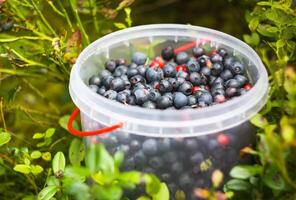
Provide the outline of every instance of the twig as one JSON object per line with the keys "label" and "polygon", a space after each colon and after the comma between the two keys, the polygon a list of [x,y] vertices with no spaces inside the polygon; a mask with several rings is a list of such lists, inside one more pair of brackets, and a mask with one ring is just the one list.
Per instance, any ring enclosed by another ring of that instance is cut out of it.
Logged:
{"label": "twig", "polygon": [[31,0],[31,2],[34,8],[43,22],[56,37],[57,37],[57,34],[56,33],[49,23],[41,12],[40,10],[35,3],[34,0]]}
{"label": "twig", "polygon": [[57,7],[53,4],[54,3],[50,0],[48,1],[47,1],[49,5],[50,5],[54,12],[55,12],[59,15],[63,17],[65,17],[64,13],[63,13],[57,9]]}
{"label": "twig", "polygon": [[71,30],[71,32],[74,32],[75,31],[72,24],[70,19],[66,10],[61,2],[62,1],[56,1],[60,4],[59,5],[61,8],[65,16],[67,22]]}
{"label": "twig", "polygon": [[13,42],[19,40],[25,39],[30,40],[49,40],[43,37],[29,36],[18,36],[20,37],[8,38],[0,38],[0,42],[4,43]]}
{"label": "twig", "polygon": [[12,75],[24,76],[35,77],[40,77],[40,75],[29,73],[18,70],[10,69],[5,69],[1,68],[3,69],[0,68],[0,73],[4,73]]}
{"label": "twig", "polygon": [[53,143],[50,145],[49,150],[52,150],[53,147],[60,142],[66,139],[67,139],[67,137],[63,137],[57,140]]}
{"label": "twig", "polygon": [[0,106],[1,118],[2,118],[4,130],[7,132],[7,129],[5,120],[3,110],[3,97],[1,97]]}
{"label": "twig", "polygon": [[96,13],[97,15],[97,7],[92,3],[94,3],[93,0],[88,0],[89,2],[89,8],[91,12],[92,18],[93,16],[93,21],[96,33],[99,33],[99,30],[97,18]]}

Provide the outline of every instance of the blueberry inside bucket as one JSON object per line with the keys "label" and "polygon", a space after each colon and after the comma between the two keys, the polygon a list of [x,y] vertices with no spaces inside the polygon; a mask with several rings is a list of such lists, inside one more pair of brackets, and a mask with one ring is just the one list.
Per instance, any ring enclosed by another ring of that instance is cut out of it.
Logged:
{"label": "blueberry inside bucket", "polygon": [[268,84],[266,71],[257,54],[246,44],[226,34],[209,29],[194,26],[184,25],[161,24],[140,26],[113,33],[94,42],[82,52],[71,72],[70,93],[75,104],[81,111],[81,123],[84,131],[93,131],[111,126],[118,123],[123,125],[105,134],[91,137],[85,137],[87,142],[94,141],[104,144],[110,153],[114,153],[120,149],[126,155],[121,170],[137,170],[149,173],[153,173],[166,183],[173,198],[177,191],[183,191],[186,195],[186,199],[193,199],[193,189],[199,187],[212,187],[211,174],[216,170],[223,171],[225,182],[228,178],[229,171],[235,164],[251,162],[250,156],[240,157],[240,150],[247,146],[252,146],[255,140],[253,127],[248,120],[257,113],[266,102]]}

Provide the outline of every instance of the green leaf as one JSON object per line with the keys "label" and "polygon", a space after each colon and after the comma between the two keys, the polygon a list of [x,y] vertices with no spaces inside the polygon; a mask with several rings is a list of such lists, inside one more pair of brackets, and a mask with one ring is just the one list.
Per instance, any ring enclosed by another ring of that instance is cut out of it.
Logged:
{"label": "green leaf", "polygon": [[158,193],[154,194],[152,199],[155,200],[169,200],[169,191],[165,183],[161,183]]}
{"label": "green leaf", "polygon": [[258,34],[255,32],[254,32],[250,35],[244,34],[243,37],[244,41],[246,41],[249,45],[253,46],[257,46],[260,42],[260,38]]}
{"label": "green leaf", "polygon": [[11,136],[10,133],[6,132],[2,132],[1,130],[0,137],[0,146],[2,146],[7,143],[11,140]]}
{"label": "green leaf", "polygon": [[228,191],[250,191],[251,187],[251,184],[243,180],[235,179],[233,179],[229,181],[224,185],[225,190]]}
{"label": "green leaf", "polygon": [[53,172],[56,174],[60,172],[64,172],[65,168],[65,163],[66,165],[65,158],[65,157],[63,153],[61,152],[57,152],[54,157],[52,163]]}
{"label": "green leaf", "polygon": [[255,17],[251,19],[249,23],[249,27],[252,32],[255,31],[259,23],[259,18],[257,17]]}
{"label": "green leaf", "polygon": [[[59,123],[61,127],[68,131],[68,121],[70,117],[69,115],[66,115],[64,116],[59,119]],[[80,128],[77,122],[75,121],[73,121],[73,125],[72,123],[74,129],[79,130],[80,130]]]}
{"label": "green leaf", "polygon": [[74,166],[80,166],[80,163],[83,161],[84,157],[84,152],[85,154],[84,148],[84,144],[82,140],[77,138],[74,138],[71,143],[69,149],[69,157],[70,163]]}
{"label": "green leaf", "polygon": [[94,193],[96,197],[96,199],[109,200],[116,200],[121,199],[123,193],[122,188],[116,185],[112,185],[103,187],[99,185],[96,185],[96,186],[92,188],[92,190]]}
{"label": "green leaf", "polygon": [[96,151],[96,145],[94,144],[90,144],[87,150],[85,158],[85,162],[86,166],[92,173],[96,171],[96,162],[97,158]]}
{"label": "green leaf", "polygon": [[102,172],[107,174],[109,175],[114,174],[115,170],[115,166],[114,161],[112,157],[104,147],[104,146],[100,144],[96,146],[97,152],[98,157],[97,158],[96,169],[98,170],[102,170]]}
{"label": "green leaf", "polygon": [[153,174],[145,174],[144,177],[144,179],[146,183],[146,193],[150,195],[151,196],[152,196],[157,193],[158,193],[158,192],[160,188],[160,184],[161,184],[158,178]]}
{"label": "green leaf", "polygon": [[128,27],[124,24],[122,23],[121,23],[114,23],[114,26],[118,28],[119,29],[124,29]]}
{"label": "green leaf", "polygon": [[51,153],[49,152],[46,152],[42,153],[42,159],[46,161],[50,161],[51,159]]}
{"label": "green leaf", "polygon": [[43,188],[38,195],[38,200],[50,200],[58,191],[58,187],[56,186],[48,186],[44,188]]}
{"label": "green leaf", "polygon": [[14,169],[13,167],[14,171],[15,171],[25,174],[29,174],[31,171],[31,169],[29,165],[22,164],[19,164],[15,165]]}
{"label": "green leaf", "polygon": [[261,174],[263,169],[262,170],[262,166],[258,165],[238,165],[240,166],[235,166],[235,167],[231,169],[230,174],[231,177],[241,179],[246,179],[251,177],[252,176],[259,174]]}
{"label": "green leaf", "polygon": [[263,128],[268,125],[268,123],[266,119],[261,115],[260,114],[256,114],[251,120],[252,124],[253,124],[258,127],[261,128]]}
{"label": "green leaf", "polygon": [[139,184],[141,182],[143,175],[141,172],[133,171],[129,171],[127,172],[123,172],[118,176],[118,180],[122,182],[127,183]]}
{"label": "green leaf", "polygon": [[43,154],[39,151],[33,151],[32,153],[31,151],[30,157],[33,159],[37,159],[41,157],[42,155]]}
{"label": "green leaf", "polygon": [[42,172],[43,170],[43,168],[39,165],[31,165],[30,168],[32,174],[36,175]]}
{"label": "green leaf", "polygon": [[268,167],[263,176],[263,181],[266,185],[275,190],[284,190],[286,187],[285,181],[283,179],[280,174],[276,169],[277,168],[270,166],[272,167]]}
{"label": "green leaf", "polygon": [[115,166],[118,168],[120,167],[124,159],[124,153],[121,151],[117,151],[114,156],[114,157]]}
{"label": "green leaf", "polygon": [[58,179],[54,176],[49,176],[46,181],[47,186],[59,186],[60,184],[59,183],[59,179]]}
{"label": "green leaf", "polygon": [[43,133],[36,133],[33,135],[33,139],[40,139],[44,137],[46,135]]}
{"label": "green leaf", "polygon": [[55,129],[54,128],[50,128],[46,130],[45,134],[45,138],[49,138],[53,136],[55,132]]}

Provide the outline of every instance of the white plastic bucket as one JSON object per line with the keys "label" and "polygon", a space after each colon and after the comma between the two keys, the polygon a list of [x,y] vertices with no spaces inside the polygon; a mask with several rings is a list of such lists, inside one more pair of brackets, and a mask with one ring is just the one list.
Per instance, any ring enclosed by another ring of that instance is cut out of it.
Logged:
{"label": "white plastic bucket", "polygon": [[[84,49],[78,58],[71,72],[69,89],[73,102],[81,110],[82,127],[84,131],[95,130],[121,123],[122,127],[111,133],[85,138],[105,143],[107,148],[113,152],[118,149],[124,150],[126,154],[126,160],[122,168],[129,170],[134,169],[154,173],[167,182],[173,193],[177,188],[189,192],[195,187],[210,186],[210,172],[215,169],[220,169],[227,173],[236,163],[243,161],[239,156],[240,149],[254,142],[254,130],[248,121],[253,116],[266,104],[268,85],[268,78],[266,70],[256,52],[243,42],[231,36],[215,30],[189,25],[165,24],[157,24],[155,25],[147,25],[130,28],[112,33],[97,40]],[[135,106],[128,106],[105,98],[91,91],[88,87],[88,78],[104,68],[104,62],[111,58],[124,58],[129,61],[133,52],[140,51],[151,57],[159,55],[162,48],[167,44],[177,47],[192,41],[203,41],[204,39],[210,40],[209,45],[213,48],[223,47],[241,59],[246,66],[248,76],[254,86],[246,94],[232,99],[224,103],[199,109],[171,110],[150,110]],[[143,149],[143,143],[151,138],[157,145],[156,154],[146,155],[144,163],[137,164],[136,157]],[[223,132],[230,140],[229,146],[220,146],[217,139]],[[156,160],[160,158],[161,166],[153,167],[152,159]],[[178,155],[179,160],[167,159],[173,154]],[[189,149],[188,144],[196,144],[196,148]],[[136,143],[131,141],[138,141],[138,147],[132,147]],[[195,155],[196,163],[190,163]],[[169,149],[163,149],[164,145],[168,145]],[[174,163],[180,163],[179,167]],[[172,170],[173,166],[177,171]],[[171,175],[169,179],[167,174]]]}

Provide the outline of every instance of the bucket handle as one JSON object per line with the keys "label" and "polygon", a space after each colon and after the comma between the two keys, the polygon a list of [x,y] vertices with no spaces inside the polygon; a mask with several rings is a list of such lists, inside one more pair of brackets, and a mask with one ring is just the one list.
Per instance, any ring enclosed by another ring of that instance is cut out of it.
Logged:
{"label": "bucket handle", "polygon": [[120,128],[122,128],[123,124],[124,123],[119,123],[111,126],[96,130],[92,131],[81,131],[74,129],[73,125],[73,121],[74,121],[76,117],[80,112],[79,108],[76,108],[71,114],[69,119],[68,121],[67,128],[68,126],[68,131],[72,134],[79,137],[92,136],[108,133]]}

